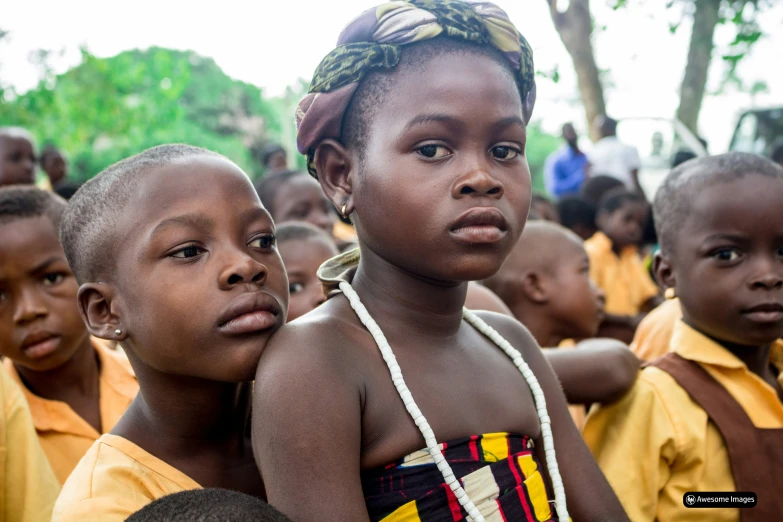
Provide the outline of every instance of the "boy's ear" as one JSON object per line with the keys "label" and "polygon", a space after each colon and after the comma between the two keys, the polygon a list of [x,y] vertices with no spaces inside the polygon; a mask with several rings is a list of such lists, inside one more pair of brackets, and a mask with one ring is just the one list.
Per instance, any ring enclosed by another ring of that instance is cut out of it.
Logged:
{"label": "boy's ear", "polygon": [[653,272],[659,285],[665,289],[671,288],[676,290],[676,279],[673,267],[668,257],[664,256],[660,251],[654,256],[653,265]]}
{"label": "boy's ear", "polygon": [[545,304],[549,301],[545,282],[539,273],[531,270],[526,272],[522,276],[522,291],[528,300],[536,304]]}
{"label": "boy's ear", "polygon": [[[352,199],[352,186],[354,174],[352,156],[342,144],[332,138],[322,141],[315,150],[314,160],[319,180],[326,195],[330,199],[337,209],[347,217],[354,210]],[[345,213],[341,212],[345,205]]]}
{"label": "boy's ear", "polygon": [[120,317],[113,311],[112,302],[114,295],[111,287],[104,283],[86,283],[79,288],[77,295],[78,308],[90,334],[103,339],[120,342],[128,336],[126,329],[122,327]]}

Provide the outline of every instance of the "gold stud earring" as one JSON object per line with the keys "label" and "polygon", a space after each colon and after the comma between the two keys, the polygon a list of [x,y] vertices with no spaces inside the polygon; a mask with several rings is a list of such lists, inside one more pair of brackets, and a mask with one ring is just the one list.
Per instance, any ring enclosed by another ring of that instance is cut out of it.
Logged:
{"label": "gold stud earring", "polygon": [[115,335],[120,336],[122,334],[122,330],[118,328],[114,331]]}
{"label": "gold stud earring", "polygon": [[348,216],[346,214],[347,207],[347,203],[344,203],[342,206],[341,210],[341,214],[343,218],[347,219]]}

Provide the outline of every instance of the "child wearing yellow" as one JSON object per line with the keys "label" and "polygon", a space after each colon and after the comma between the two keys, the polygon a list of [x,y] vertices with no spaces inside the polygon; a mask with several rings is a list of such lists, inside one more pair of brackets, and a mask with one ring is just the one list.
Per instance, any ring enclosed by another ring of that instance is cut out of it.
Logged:
{"label": "child wearing yellow", "polygon": [[5,356],[4,367],[21,387],[30,409],[41,444],[59,481],[63,483],[81,458],[100,435],[112,429],[139,390],[132,369],[122,355],[91,339],[76,306],[77,285],[58,239],[58,228],[67,203],[53,193],[32,187],[7,187],[0,190],[0,292],[0,354]]}
{"label": "child wearing yellow", "polygon": [[585,242],[585,248],[590,259],[590,276],[597,286],[602,289],[606,297],[605,311],[606,315],[602,329],[604,334],[629,343],[637,327],[644,315],[660,303],[659,290],[644,267],[637,246],[642,237],[646,218],[647,204],[641,195],[618,187],[606,193],[598,204],[597,221],[599,232]]}
{"label": "child wearing yellow", "polygon": [[21,390],[9,377],[4,369],[0,366],[0,522],[36,522],[49,519],[60,488],[59,484],[38,442],[30,413]]}
{"label": "child wearing yellow", "polygon": [[[657,193],[654,207],[656,226],[662,249],[655,262],[657,277],[679,297],[683,318],[675,324],[668,354],[645,368],[633,389],[618,403],[591,411],[583,436],[633,521],[673,520],[725,522],[783,520],[783,499],[778,489],[783,480],[783,352],[775,342],[783,333],[783,208],[779,203],[783,195],[783,169],[768,160],[755,155],[732,153],[685,163],[672,172]],[[688,509],[683,502],[684,493],[749,491],[758,494],[758,504],[751,509],[723,508]]]}
{"label": "child wearing yellow", "polygon": [[286,275],[276,246],[272,219],[262,205],[247,175],[228,159],[210,151],[186,145],[161,145],[115,164],[85,184],[70,201],[61,226],[61,241],[80,286],[77,301],[88,329],[97,337],[122,343],[139,380],[140,392],[112,431],[96,441],[67,480],[54,509],[53,521],[121,521],[155,499],[175,492],[208,486],[235,490],[264,499],[264,487],[251,450],[249,430],[250,381],[267,340],[285,321],[288,298]]}

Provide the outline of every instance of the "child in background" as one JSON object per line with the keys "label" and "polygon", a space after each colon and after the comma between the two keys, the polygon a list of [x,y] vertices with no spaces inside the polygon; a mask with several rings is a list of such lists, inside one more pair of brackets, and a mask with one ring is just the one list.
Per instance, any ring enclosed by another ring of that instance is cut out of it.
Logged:
{"label": "child in background", "polygon": [[36,157],[34,140],[27,130],[17,127],[0,127],[0,186],[18,184],[31,185],[35,183],[35,173]]}
{"label": "child in background", "polygon": [[61,237],[69,262],[80,285],[77,304],[92,335],[121,343],[138,377],[141,390],[115,428],[95,442],[64,485],[54,511],[53,521],[123,520],[148,503],[167,494],[202,487],[219,487],[236,490],[264,498],[263,483],[253,460],[247,426],[254,369],[268,339],[285,321],[288,299],[286,274],[275,245],[274,225],[245,172],[221,155],[187,145],[161,145],[115,164],[85,184],[72,199],[62,220]]}
{"label": "child in background", "polygon": [[552,222],[559,223],[560,219],[555,205],[546,197],[535,193],[532,197],[531,208],[531,212],[539,219]]}
{"label": "child in background", "polygon": [[597,207],[600,201],[605,194],[613,189],[622,188],[625,186],[622,181],[614,177],[605,175],[595,175],[589,177],[582,186],[581,193],[581,197],[593,204]]}
{"label": "child in background", "polygon": [[158,499],[147,505],[129,517],[126,522],[245,522],[249,521],[262,522],[291,522],[287,517],[258,498],[235,491],[216,488],[195,489],[171,494]]}
{"label": "child in background", "polygon": [[331,237],[324,231],[304,222],[286,222],[277,227],[276,234],[277,245],[288,277],[290,297],[288,311],[288,323],[314,309],[326,300],[323,288],[317,276],[317,271],[321,264],[339,253]]}
{"label": "child in background", "polygon": [[284,171],[288,169],[287,162],[287,152],[280,144],[274,143],[270,143],[263,149],[261,159],[265,170],[264,174],[268,175]]}
{"label": "child in background", "polygon": [[137,381],[126,359],[97,340],[91,339],[79,313],[76,301],[78,286],[59,241],[58,232],[66,202],[54,194],[34,187],[15,186],[0,189],[0,279],[0,352],[5,358],[5,368],[22,388],[28,403],[41,444],[59,481],[63,483],[88,449],[102,434],[111,431],[139,390]]}
{"label": "child in background", "polygon": [[560,199],[557,203],[557,212],[560,218],[560,223],[565,227],[571,230],[578,235],[581,239],[585,241],[591,238],[598,230],[596,223],[596,206],[585,198],[578,196],[571,196]]}
{"label": "child in background", "polygon": [[0,520],[10,522],[37,522],[50,519],[54,503],[60,490],[60,486],[39,443],[29,408],[20,388],[0,365]]}
{"label": "child in background", "polygon": [[[496,313],[463,311],[469,281],[485,279],[497,271],[521,234],[530,205],[531,183],[523,149],[535,94],[531,49],[501,9],[488,2],[416,2],[392,2],[370,9],[346,27],[333,50],[315,72],[310,93],[297,108],[299,147],[332,203],[355,223],[360,247],[326,262],[318,273],[330,292],[327,302],[274,335],[261,359],[254,389],[253,444],[270,502],[295,521],[474,519],[553,520],[626,520],[574,426],[555,376],[528,330],[512,318]],[[557,512],[548,500],[553,491]]]}
{"label": "child in background", "polygon": [[598,206],[597,223],[600,231],[583,244],[590,259],[590,277],[606,296],[605,315],[602,334],[630,344],[635,331],[645,314],[661,303],[660,291],[645,268],[638,252],[638,244],[641,239],[646,216],[647,204],[641,195],[621,188],[606,192]]}
{"label": "child in background", "polygon": [[[656,260],[657,278],[678,295],[684,319],[675,323],[670,352],[643,370],[633,390],[617,403],[592,411],[583,434],[633,521],[704,520],[723,522],[783,520],[783,497],[778,489],[783,480],[783,351],[775,342],[783,333],[783,169],[763,157],[741,153],[731,153],[687,162],[671,172],[655,196],[654,209],[661,251]],[[751,509],[710,508],[689,510],[683,503],[684,492],[755,492],[758,503]]]}
{"label": "child in background", "polygon": [[[603,293],[593,285],[589,278],[589,261],[580,238],[561,226],[543,221],[527,223],[521,238],[498,272],[484,282],[508,305],[518,320],[527,326],[539,345],[545,347],[559,347],[566,339],[590,339],[596,335],[603,317]],[[586,405],[594,403],[609,403],[621,397],[635,383],[639,362],[624,344],[606,339],[578,342],[575,350],[546,350],[546,356],[563,386],[574,422],[580,430],[584,425]]]}

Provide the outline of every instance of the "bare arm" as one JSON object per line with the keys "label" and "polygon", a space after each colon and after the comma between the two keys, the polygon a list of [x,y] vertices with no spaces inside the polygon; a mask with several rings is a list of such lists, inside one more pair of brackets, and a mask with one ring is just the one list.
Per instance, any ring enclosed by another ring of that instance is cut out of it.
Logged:
{"label": "bare arm", "polygon": [[633,385],[638,375],[639,361],[626,345],[618,341],[610,339],[595,339],[578,343],[576,350],[552,349],[544,350],[544,355],[552,367],[563,388],[568,403],[575,404],[610,403],[623,396]]}
{"label": "bare arm", "polygon": [[[520,351],[536,377],[545,395],[547,409],[551,422],[557,458],[566,493],[570,518],[575,521],[608,522],[616,522],[629,520],[616,496],[593,458],[571,419],[564,396],[554,372],[530,333],[519,322],[496,315],[482,314],[483,318],[489,322],[514,346]],[[537,453],[544,462],[543,442],[539,440],[537,444],[540,449]]]}
{"label": "bare arm", "polygon": [[253,448],[265,485],[269,503],[297,522],[317,521],[322,522],[369,521],[363,495],[360,478],[361,430],[361,396],[351,362],[343,356],[344,352],[324,342],[323,335],[316,335],[286,326],[274,336],[265,350],[256,375],[253,409]]}

